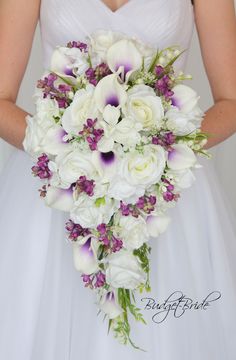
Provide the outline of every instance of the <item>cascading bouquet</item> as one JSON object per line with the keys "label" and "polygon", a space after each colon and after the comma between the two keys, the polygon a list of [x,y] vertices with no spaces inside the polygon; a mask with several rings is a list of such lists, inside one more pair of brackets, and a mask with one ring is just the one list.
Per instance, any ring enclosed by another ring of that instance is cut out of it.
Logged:
{"label": "cascading bouquet", "polygon": [[34,157],[36,163],[32,168],[33,174],[41,179],[43,183],[40,193],[48,206],[70,213],[70,218],[66,225],[68,236],[73,248],[73,256],[75,267],[81,274],[85,286],[95,291],[98,306],[108,319],[109,327],[121,342],[134,344],[130,338],[130,327],[128,315],[132,314],[136,320],[146,323],[141,312],[135,305],[135,291],[150,291],[149,273],[150,269],[148,239],[155,238],[165,231],[170,220],[166,209],[176,204],[182,190],[191,185],[194,179],[193,169],[200,166],[197,162],[197,154],[208,155],[203,148],[208,136],[200,131],[203,114],[198,105],[199,98],[194,90],[182,83],[190,77],[181,72],[176,73],[173,64],[181,54],[177,46],[159,51],[137,40],[118,33],[107,31],[99,31],[91,35],[85,43],[78,41],[69,42],[65,47],[57,47],[52,56],[50,69],[37,84],[36,99],[36,113],[32,118],[28,115],[24,149]]}

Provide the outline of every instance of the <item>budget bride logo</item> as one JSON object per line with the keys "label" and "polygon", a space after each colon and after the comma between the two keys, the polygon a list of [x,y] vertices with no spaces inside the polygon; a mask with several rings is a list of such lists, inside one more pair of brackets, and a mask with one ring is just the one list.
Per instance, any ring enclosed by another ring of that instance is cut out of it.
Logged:
{"label": "budget bride logo", "polygon": [[147,310],[153,312],[152,319],[153,322],[159,324],[164,322],[168,318],[172,316],[175,318],[179,318],[183,316],[186,312],[193,311],[203,311],[208,309],[217,301],[222,297],[220,291],[213,291],[211,292],[201,300],[196,300],[189,297],[184,294],[180,291],[176,291],[171,294],[162,302],[157,302],[154,298],[148,297],[144,297],[140,300],[144,303],[144,310]]}

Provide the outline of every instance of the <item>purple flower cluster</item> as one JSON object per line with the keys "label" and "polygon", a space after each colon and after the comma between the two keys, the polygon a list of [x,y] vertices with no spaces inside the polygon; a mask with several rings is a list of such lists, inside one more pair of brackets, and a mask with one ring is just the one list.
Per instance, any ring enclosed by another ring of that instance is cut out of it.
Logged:
{"label": "purple flower cluster", "polygon": [[77,48],[82,52],[83,52],[87,53],[88,51],[88,45],[82,42],[78,41],[72,41],[68,42],[66,47],[71,48]]}
{"label": "purple flower cluster", "polygon": [[101,79],[110,74],[111,74],[111,72],[107,64],[104,63],[100,63],[94,70],[93,68],[89,68],[85,73],[88,80],[92,85],[96,86]]}
{"label": "purple flower cluster", "polygon": [[162,181],[164,184],[166,188],[166,190],[167,191],[163,192],[163,198],[166,202],[177,201],[180,196],[180,194],[176,193],[174,193],[175,188],[173,184],[171,184],[169,180],[164,178],[163,177]]}
{"label": "purple flower cluster", "polygon": [[90,275],[82,274],[81,276],[83,280],[84,284],[85,282],[85,287],[90,287],[91,289],[95,288],[99,288],[104,286],[106,283],[106,279],[105,274],[100,271],[94,275]]}
{"label": "purple flower cluster", "polygon": [[156,201],[157,201],[155,196],[151,195],[149,196],[143,195],[145,196],[140,197],[136,205],[138,209],[143,211],[147,214],[149,214],[153,211],[155,210]]}
{"label": "purple flower cluster", "polygon": [[49,160],[48,156],[46,154],[42,154],[38,159],[38,160],[36,165],[32,167],[32,172],[34,176],[38,176],[41,180],[46,179],[50,179],[50,178],[52,174],[48,166]]}
{"label": "purple flower cluster", "polygon": [[97,226],[97,230],[99,233],[98,237],[99,241],[101,241],[106,248],[109,249],[110,247],[111,252],[116,252],[120,250],[123,246],[123,244],[122,240],[114,236],[111,231],[108,225],[107,225],[103,223]]}
{"label": "purple flower cluster", "polygon": [[76,224],[71,220],[69,220],[66,224],[66,229],[69,233],[69,237],[68,235],[69,240],[74,241],[76,241],[77,238],[81,236],[84,237],[90,234],[90,233],[89,229],[85,228],[83,228],[80,224]]}
{"label": "purple flower cluster", "polygon": [[172,133],[174,132],[169,131],[163,134],[156,135],[152,137],[152,144],[159,145],[160,145],[166,149],[167,151],[176,141],[176,136]]}
{"label": "purple flower cluster", "polygon": [[149,196],[145,195],[141,197],[140,197],[136,203],[137,204],[126,204],[121,201],[120,204],[120,210],[123,216],[128,216],[130,215],[137,218],[140,214],[140,211],[147,213],[145,214],[150,214],[151,212],[155,210],[156,201],[157,201],[156,197],[152,195]]}
{"label": "purple flower cluster", "polygon": [[98,119],[92,120],[94,119],[87,119],[86,124],[84,124],[83,128],[84,129],[80,131],[79,134],[86,138],[87,142],[88,142],[89,146],[92,151],[97,150],[97,144],[103,135],[104,131],[103,129],[96,129],[95,127],[97,120]]}
{"label": "purple flower cluster", "polygon": [[56,85],[55,83],[57,79],[58,81],[58,77],[55,73],[50,73],[50,74],[42,79],[39,80],[36,87],[43,90],[43,97],[45,98],[49,97],[50,99],[54,99],[57,101],[59,108],[67,108],[71,101],[68,96],[68,92],[72,91],[72,86],[71,86],[67,84],[62,84]]}
{"label": "purple flower cluster", "polygon": [[165,68],[163,68],[163,67],[159,65],[155,67],[155,72],[158,78],[155,84],[155,88],[158,95],[161,96],[161,95],[164,96],[167,101],[174,95],[174,93],[171,89],[173,86],[173,82],[170,77],[169,75],[165,74]]}
{"label": "purple flower cluster", "polygon": [[87,194],[88,196],[92,196],[94,195],[95,181],[93,180],[89,180],[85,177],[87,176],[80,176],[76,183],[75,188],[75,189],[81,193],[83,192]]}
{"label": "purple flower cluster", "polygon": [[119,210],[120,210],[123,216],[128,216],[130,215],[137,218],[138,217],[140,213],[138,209],[135,205],[131,204],[126,204],[122,201],[120,201],[120,206]]}
{"label": "purple flower cluster", "polygon": [[46,185],[43,185],[41,189],[39,189],[40,195],[41,198],[45,198],[47,193],[47,189]]}

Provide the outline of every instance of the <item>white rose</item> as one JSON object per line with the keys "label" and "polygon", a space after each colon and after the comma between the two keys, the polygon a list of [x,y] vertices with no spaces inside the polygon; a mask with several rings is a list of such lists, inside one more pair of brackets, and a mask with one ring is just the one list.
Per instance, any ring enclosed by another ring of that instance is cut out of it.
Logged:
{"label": "white rose", "polygon": [[142,185],[132,185],[128,183],[126,179],[121,176],[123,175],[119,172],[115,178],[114,176],[109,185],[108,192],[107,190],[107,195],[117,200],[119,200],[123,201],[127,203],[134,204],[138,201],[139,197],[143,196],[145,192],[145,187]]}
{"label": "white rose", "polygon": [[175,188],[181,189],[185,189],[191,187],[195,181],[196,178],[195,177],[194,173],[189,169],[183,169],[185,170],[172,171],[172,176],[174,177],[175,181]]}
{"label": "white rose", "polygon": [[164,232],[165,232],[170,222],[170,217],[165,215],[160,215],[154,216],[156,215],[151,215],[147,217],[147,222],[146,220],[147,228],[148,232],[151,237],[157,237]]}
{"label": "white rose", "polygon": [[82,227],[87,228],[96,227],[102,223],[109,223],[110,219],[114,213],[119,207],[117,202],[109,198],[104,198],[97,200],[92,199],[84,194],[80,194],[71,211],[70,214],[71,219],[76,223],[80,224]]}
{"label": "white rose", "polygon": [[55,123],[53,117],[59,117],[60,115],[60,110],[57,101],[54,99],[46,98],[42,98],[42,93],[40,90],[40,98],[37,98],[36,103],[35,101],[36,109],[36,113],[38,118],[40,122],[45,122],[49,124],[51,123]]}
{"label": "white rose", "polygon": [[108,262],[108,266],[106,270],[106,282],[115,288],[136,289],[140,284],[145,283],[146,279],[146,273],[142,269],[139,261],[137,257],[135,256],[129,251],[125,249],[121,249],[119,252],[109,255],[107,259]]}
{"label": "white rose", "polygon": [[88,85],[86,89],[81,89],[76,92],[72,102],[69,107],[67,107],[63,115],[62,120],[62,125],[66,132],[70,134],[74,134],[78,135],[79,131],[83,130],[83,125],[85,124],[87,119],[90,118],[95,119],[97,116],[97,112],[95,104],[93,98],[94,88],[92,85]]}
{"label": "white rose", "polygon": [[68,188],[79,179],[80,176],[85,176],[89,179],[93,179],[96,175],[96,170],[92,162],[91,153],[83,153],[79,150],[75,150],[64,156],[60,157],[60,155],[56,160],[58,168],[58,173],[62,183],[62,187]]}
{"label": "white rose", "polygon": [[119,236],[120,236],[126,249],[131,250],[140,248],[143,244],[143,243],[148,241],[149,235],[147,230],[147,226],[145,220],[141,217],[135,218],[132,216],[121,216],[119,223],[119,225],[121,228],[119,232]]}
{"label": "white rose", "polygon": [[181,111],[174,107],[172,108],[166,112],[166,118],[168,118],[167,123],[168,129],[170,130],[175,134],[181,136],[186,135],[197,130],[199,127],[201,122],[199,117],[198,116],[194,117],[191,113],[187,114]]}
{"label": "white rose", "polygon": [[44,124],[43,122],[41,123],[39,119],[35,116],[32,117],[28,115],[26,117],[26,121],[27,125],[24,138],[23,143],[24,150],[32,156],[36,158],[43,152],[42,150],[41,143],[45,135],[48,130],[52,125],[51,123],[47,124],[49,123]]}
{"label": "white rose", "polygon": [[161,98],[156,95],[154,90],[150,87],[146,85],[136,85],[128,91],[128,95],[127,106],[123,110],[126,116],[131,116],[135,118],[137,122],[141,123],[144,130],[153,127],[157,127],[160,125],[161,121],[164,116],[164,109],[162,103]]}
{"label": "white rose", "polygon": [[161,146],[157,145],[148,145],[144,147],[144,152],[140,154],[138,151],[133,151],[126,154],[126,155],[122,160],[120,165],[121,173],[128,183],[132,185],[139,185],[148,186],[157,183],[160,179],[163,174],[166,164],[166,155],[164,150]]}
{"label": "white rose", "polygon": [[102,61],[106,61],[106,57],[108,49],[117,41],[124,37],[120,34],[115,32],[109,31],[100,30],[95,32],[90,36],[90,39],[93,51],[98,54],[101,60]]}

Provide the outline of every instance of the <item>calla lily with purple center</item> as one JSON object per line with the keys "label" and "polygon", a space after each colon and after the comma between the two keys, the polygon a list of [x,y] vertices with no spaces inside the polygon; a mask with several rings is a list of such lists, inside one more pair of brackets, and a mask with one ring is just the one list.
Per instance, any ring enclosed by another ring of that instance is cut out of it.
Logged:
{"label": "calla lily with purple center", "polygon": [[89,66],[85,56],[84,55],[79,48],[74,47],[70,48],[66,47],[59,47],[54,51],[52,56],[50,70],[64,77],[69,77],[73,82],[74,76],[75,78],[74,69],[75,69],[78,74],[81,74],[87,70]]}
{"label": "calla lily with purple center", "polygon": [[107,105],[111,105],[111,106],[119,109],[120,108],[126,103],[127,98],[127,94],[124,85],[120,84],[117,74],[113,74],[105,77],[101,80],[99,82],[95,89],[94,94],[95,102],[99,111],[103,113],[104,110]]}
{"label": "calla lily with purple center", "polygon": [[170,169],[175,170],[182,170],[190,168],[195,166],[197,161],[197,160],[196,156],[191,148],[190,148],[185,144],[174,144],[176,145],[172,145],[172,150],[169,151],[168,154],[167,164]]}
{"label": "calla lily with purple center", "polygon": [[108,65],[112,72],[116,72],[121,75],[122,80],[128,80],[129,76],[135,71],[141,68],[142,64],[142,56],[141,54],[133,42],[127,39],[122,39],[114,44],[110,47],[107,53],[107,61]]}
{"label": "calla lily with purple center", "polygon": [[109,291],[103,295],[99,304],[100,309],[106,314],[108,315],[109,319],[113,319],[117,317],[123,313],[123,311],[121,307],[119,305],[114,292],[113,291]]}
{"label": "calla lily with purple center", "polygon": [[98,243],[98,239],[93,236],[89,235],[82,239],[83,240],[76,241],[72,243],[73,251],[73,257],[75,268],[79,271],[86,275],[89,275],[99,270],[99,266],[97,257]]}
{"label": "calla lily with purple center", "polygon": [[188,113],[194,110],[197,106],[200,97],[197,94],[191,87],[182,84],[178,84],[171,89],[173,90],[174,94],[171,99],[172,103],[172,105],[176,107],[184,113]]}
{"label": "calla lily with purple center", "polygon": [[41,145],[41,147],[45,153],[47,153],[51,155],[57,155],[58,153],[62,153],[65,151],[69,151],[70,147],[71,149],[71,144],[70,144],[66,141],[66,137],[67,133],[66,132],[61,126],[57,125],[54,126],[50,128],[49,128],[47,132],[42,140]]}
{"label": "calla lily with purple center", "polygon": [[72,209],[74,202],[73,197],[73,193],[72,189],[62,189],[51,186],[49,186],[45,197],[45,202],[47,206],[63,211],[68,212]]}
{"label": "calla lily with purple center", "polygon": [[104,152],[94,151],[92,156],[93,156],[92,160],[94,164],[94,165],[98,172],[101,178],[103,183],[106,183],[111,181],[111,180],[115,175],[117,171],[117,168],[118,158],[115,152],[111,151],[103,153]]}

